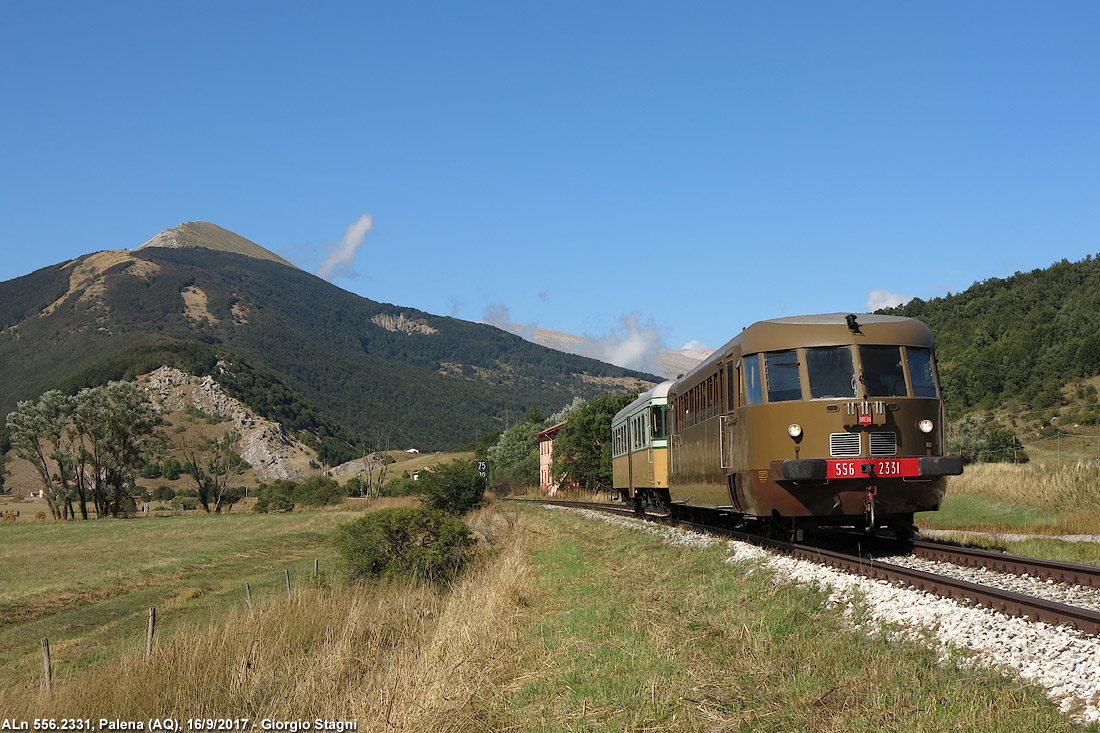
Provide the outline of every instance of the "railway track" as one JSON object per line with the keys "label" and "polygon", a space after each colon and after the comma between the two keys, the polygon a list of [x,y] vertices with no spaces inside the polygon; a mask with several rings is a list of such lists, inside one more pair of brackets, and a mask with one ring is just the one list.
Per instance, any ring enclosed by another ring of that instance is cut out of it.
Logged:
{"label": "railway track", "polygon": [[[864,554],[766,538],[740,530],[674,519],[664,514],[646,514],[645,519],[748,542],[798,558],[875,579],[907,585],[939,596],[986,607],[1006,615],[1044,622],[1053,626],[1065,625],[1092,636],[1100,636],[1100,611],[1066,604],[970,581],[886,562]],[[1091,588],[1100,588],[1100,568],[1010,555],[925,542],[913,542],[912,555],[926,560],[973,568],[984,568],[995,572],[1046,579],[1054,582]],[[598,511],[632,517],[636,514],[622,505],[564,501],[549,501],[541,503]]]}
{"label": "railway track", "polygon": [[922,541],[912,542],[914,555],[925,559],[969,567],[977,567],[1014,575],[1024,575],[1087,587],[1100,588],[1100,568],[1084,565],[1016,556],[1000,553]]}

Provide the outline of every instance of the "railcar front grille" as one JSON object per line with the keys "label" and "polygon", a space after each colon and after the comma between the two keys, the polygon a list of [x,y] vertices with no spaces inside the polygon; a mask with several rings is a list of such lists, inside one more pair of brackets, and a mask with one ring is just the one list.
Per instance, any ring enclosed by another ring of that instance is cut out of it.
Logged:
{"label": "railcar front grille", "polygon": [[834,457],[859,457],[861,450],[860,434],[856,433],[838,433],[834,434],[830,434],[830,455]]}
{"label": "railcar front grille", "polygon": [[872,432],[869,437],[870,455],[875,456],[881,456],[896,455],[897,451],[897,435],[893,432]]}

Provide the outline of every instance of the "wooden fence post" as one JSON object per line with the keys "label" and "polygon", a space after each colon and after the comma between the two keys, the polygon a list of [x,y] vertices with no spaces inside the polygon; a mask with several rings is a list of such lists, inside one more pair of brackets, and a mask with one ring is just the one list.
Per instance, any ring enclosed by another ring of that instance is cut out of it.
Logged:
{"label": "wooden fence post", "polygon": [[319,566],[319,559],[315,557],[313,565],[313,577],[315,580],[318,576]]}
{"label": "wooden fence post", "polygon": [[288,569],[284,570],[286,586],[287,596],[288,594],[288,600],[291,599],[291,585],[289,571]]}
{"label": "wooden fence post", "polygon": [[252,609],[252,596],[250,586],[250,584],[246,582],[245,586],[246,594],[246,600],[250,610]]}
{"label": "wooden fence post", "polygon": [[148,620],[146,644],[145,659],[147,662],[151,655],[153,644],[156,620],[156,612],[155,607],[150,607],[148,613]]}
{"label": "wooden fence post", "polygon": [[50,694],[52,687],[52,671],[50,651],[48,639],[44,637],[40,641],[43,655],[44,689],[47,694]]}

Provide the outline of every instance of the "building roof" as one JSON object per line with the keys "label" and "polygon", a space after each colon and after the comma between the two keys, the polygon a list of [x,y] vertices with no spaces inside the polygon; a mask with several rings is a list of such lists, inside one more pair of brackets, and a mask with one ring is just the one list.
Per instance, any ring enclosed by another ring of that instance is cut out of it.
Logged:
{"label": "building roof", "polygon": [[544,436],[549,439],[552,439],[553,435],[561,429],[566,423],[562,422],[536,434],[536,439],[540,439],[544,437]]}

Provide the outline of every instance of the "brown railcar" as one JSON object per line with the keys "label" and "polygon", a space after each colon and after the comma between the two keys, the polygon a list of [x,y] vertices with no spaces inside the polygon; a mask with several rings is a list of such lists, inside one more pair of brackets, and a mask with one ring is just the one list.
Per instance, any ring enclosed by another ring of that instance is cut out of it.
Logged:
{"label": "brown railcar", "polygon": [[940,509],[947,476],[962,473],[961,459],[945,455],[944,428],[945,417],[929,328],[915,319],[875,315],[824,314],[781,318],[753,324],[668,389],[669,449],[668,489],[654,490],[652,498],[677,510],[696,507],[769,520],[770,524],[795,532],[821,525],[891,527],[904,536],[911,531],[914,512]]}

